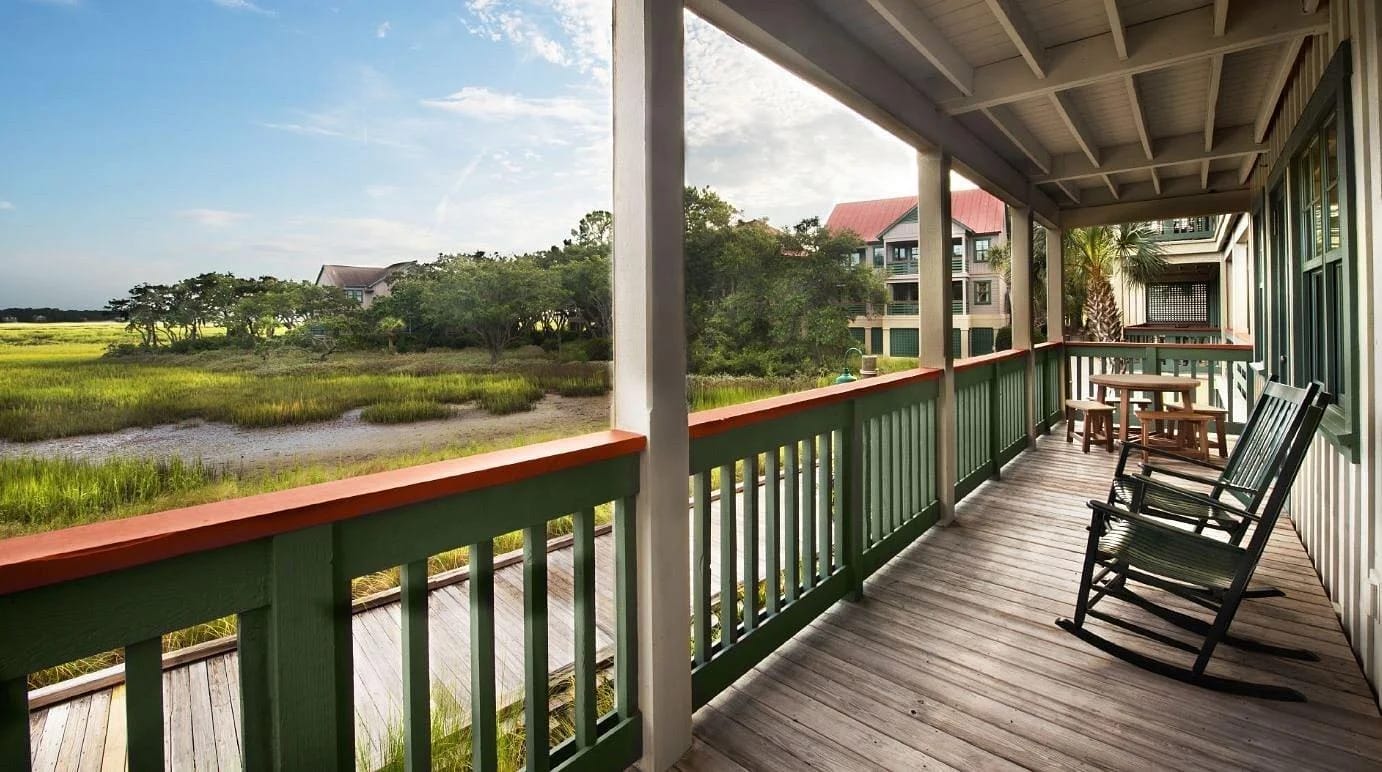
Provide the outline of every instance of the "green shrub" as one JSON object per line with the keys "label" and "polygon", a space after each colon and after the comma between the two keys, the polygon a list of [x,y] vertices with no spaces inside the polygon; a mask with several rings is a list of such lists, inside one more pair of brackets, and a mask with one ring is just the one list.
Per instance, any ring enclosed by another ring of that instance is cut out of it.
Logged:
{"label": "green shrub", "polygon": [[416,399],[403,401],[378,403],[366,407],[361,411],[360,418],[366,422],[382,424],[395,424],[444,419],[453,415],[452,409],[446,404],[428,400]]}

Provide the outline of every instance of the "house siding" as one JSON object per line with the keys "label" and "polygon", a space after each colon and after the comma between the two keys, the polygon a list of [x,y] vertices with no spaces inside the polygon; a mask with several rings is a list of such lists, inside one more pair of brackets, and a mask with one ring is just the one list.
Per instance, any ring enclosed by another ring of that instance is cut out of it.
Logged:
{"label": "house siding", "polygon": [[[1263,200],[1268,176],[1286,148],[1286,143],[1341,41],[1350,40],[1354,201],[1353,206],[1354,271],[1350,288],[1354,295],[1356,313],[1352,329],[1356,352],[1357,434],[1351,451],[1322,436],[1317,438],[1293,490],[1290,506],[1298,531],[1340,616],[1341,625],[1375,689],[1382,667],[1382,614],[1379,610],[1378,575],[1382,568],[1377,489],[1382,463],[1376,448],[1378,411],[1372,403],[1379,377],[1379,361],[1373,351],[1382,335],[1374,308],[1382,299],[1382,290],[1375,278],[1382,252],[1382,118],[1379,109],[1381,81],[1378,5],[1368,0],[1330,3],[1330,32],[1305,44],[1267,140],[1269,150],[1253,172],[1255,200]],[[1266,319],[1277,314],[1297,314],[1299,304],[1289,280],[1284,287],[1273,287],[1269,270],[1260,279],[1266,286]],[[1271,362],[1291,351],[1267,350],[1265,360]],[[1238,296],[1251,306],[1254,292]],[[1253,261],[1243,260],[1247,271],[1253,273]]]}

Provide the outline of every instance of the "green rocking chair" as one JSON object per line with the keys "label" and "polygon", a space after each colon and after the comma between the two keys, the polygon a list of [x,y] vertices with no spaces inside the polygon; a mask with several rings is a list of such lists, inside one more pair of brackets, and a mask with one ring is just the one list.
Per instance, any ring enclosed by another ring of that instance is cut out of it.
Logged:
{"label": "green rocking chair", "polygon": [[[1248,525],[1228,528],[1228,541],[1203,533],[1198,517],[1190,523],[1167,518],[1151,502],[1154,495],[1182,495],[1177,488],[1146,474],[1129,476],[1131,499],[1126,508],[1099,501],[1089,501],[1093,513],[1073,619],[1057,619],[1057,625],[1111,655],[1155,673],[1214,690],[1281,700],[1304,701],[1304,695],[1294,689],[1212,676],[1205,672],[1216,647],[1221,643],[1235,648],[1297,659],[1318,660],[1312,652],[1281,647],[1231,635],[1228,630],[1241,602],[1251,595],[1248,587],[1330,398],[1315,387],[1298,389],[1280,384],[1268,384],[1275,396],[1289,400],[1307,396],[1305,407],[1282,443],[1282,452],[1267,455],[1278,462],[1264,471],[1265,503],[1254,511],[1213,497],[1201,503]],[[1127,648],[1093,632],[1085,625],[1090,616],[1154,641],[1196,655],[1193,667],[1185,668]],[[1105,597],[1116,598],[1153,613],[1161,619],[1204,638],[1197,646],[1094,607]],[[1213,611],[1212,622],[1161,605],[1127,588],[1130,581],[1167,592]]]}

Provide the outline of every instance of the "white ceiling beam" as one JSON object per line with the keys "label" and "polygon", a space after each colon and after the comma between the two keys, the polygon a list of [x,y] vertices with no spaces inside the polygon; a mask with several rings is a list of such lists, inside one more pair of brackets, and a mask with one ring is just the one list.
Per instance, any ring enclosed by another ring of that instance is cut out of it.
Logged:
{"label": "white ceiling beam", "polygon": [[[1125,190],[1123,200],[1119,202],[1099,203],[1063,210],[1061,220],[1061,228],[1073,228],[1215,214],[1222,214],[1246,211],[1252,207],[1252,192],[1247,189],[1221,191],[1206,193],[1199,190],[1197,184],[1186,191],[1181,185],[1173,188],[1168,181],[1167,196],[1154,196],[1149,188],[1138,190]],[[1134,195],[1142,196],[1145,192],[1146,198],[1134,199]]]}
{"label": "white ceiling beam", "polygon": [[1200,169],[1200,185],[1202,190],[1208,190],[1210,170],[1210,161],[1206,159],[1201,162]]}
{"label": "white ceiling beam", "polygon": [[1222,37],[1225,33],[1227,28],[1227,24],[1229,0],[1215,0],[1214,5],[1213,35],[1216,37]]}
{"label": "white ceiling beam", "polygon": [[1277,104],[1288,83],[1295,63],[1305,39],[1304,37],[1295,37],[1287,45],[1268,85],[1254,125],[1254,139],[1259,142],[1264,140],[1276,111]]}
{"label": "white ceiling beam", "polygon": [[1329,25],[1328,13],[1301,14],[1299,0],[1259,0],[1251,14],[1243,14],[1220,38],[1212,35],[1212,7],[1204,7],[1127,27],[1128,59],[1119,60],[1110,32],[1046,49],[1046,78],[1036,78],[1025,62],[1014,58],[974,68],[971,95],[941,101],[941,108],[953,114],[1027,99],[1116,78],[1166,68],[1218,54],[1226,54],[1325,32]]}
{"label": "white ceiling beam", "polygon": [[1110,23],[1110,35],[1118,60],[1125,60],[1129,57],[1126,36],[1126,31],[1121,19],[1121,15],[1117,5],[1117,0],[1103,0]]}
{"label": "white ceiling beam", "polygon": [[1072,203],[1079,204],[1080,200],[1079,189],[1070,181],[1056,181],[1054,184],[1061,190]]}
{"label": "white ceiling beam", "polygon": [[1162,185],[1159,173],[1156,167],[1151,167],[1149,170],[1154,190],[1157,195],[1162,195]]}
{"label": "white ceiling beam", "polygon": [[1207,153],[1213,148],[1217,105],[1220,89],[1224,59],[1224,54],[1215,54],[1210,59],[1210,68],[1208,90],[1206,105],[1206,118],[1204,132],[1204,148]]}
{"label": "white ceiling beam", "polygon": [[876,53],[861,45],[813,3],[806,0],[685,0],[689,10],[910,145],[919,148],[944,148],[951,153],[955,170],[1012,206],[1029,205],[1039,223],[1054,227],[1059,219],[1058,205],[1045,191],[1032,187],[1028,174],[1000,155],[958,121],[942,113],[931,98]]}
{"label": "white ceiling beam", "polygon": [[1051,155],[1010,110],[1002,106],[982,110],[984,115],[1035,165],[1044,173],[1051,173]]}
{"label": "white ceiling beam", "polygon": [[1244,156],[1239,169],[1239,185],[1246,185],[1256,166],[1256,162],[1260,154],[1255,153]]}
{"label": "white ceiling beam", "polygon": [[1146,123],[1145,116],[1137,89],[1134,75],[1126,75],[1125,80],[1125,87],[1129,97],[1131,114],[1141,144],[1147,159],[1151,160],[1154,155],[1152,145]]}
{"label": "white ceiling beam", "polygon": [[915,49],[924,57],[953,85],[963,94],[970,95],[974,92],[974,69],[962,55],[954,48],[940,31],[911,0],[867,0],[870,5]]}
{"label": "white ceiling beam", "polygon": [[1120,198],[1119,187],[1117,183],[1112,179],[1111,175],[1106,174],[1101,176],[1108,189],[1115,200]]}
{"label": "white ceiling beam", "polygon": [[1049,96],[1052,106],[1067,127],[1092,166],[1096,167],[1100,165],[1098,149],[1093,143],[1089,133],[1074,107],[1070,95],[1060,92],[1052,92]]}
{"label": "white ceiling beam", "polygon": [[1303,12],[1308,13],[1313,13],[1319,8],[1320,0],[1303,0],[1302,5]]}
{"label": "white ceiling beam", "polygon": [[1045,49],[1026,16],[1012,0],[986,0],[988,7],[1029,66],[1033,74],[1038,78],[1045,78]]}
{"label": "white ceiling beam", "polygon": [[1141,142],[1099,148],[1100,164],[1095,167],[1083,153],[1060,154],[1052,157],[1052,171],[1048,174],[1034,178],[1034,182],[1050,182],[1055,180],[1097,176],[1103,174],[1131,172],[1155,167],[1191,163],[1264,151],[1266,146],[1252,139],[1253,126],[1236,126],[1219,130],[1213,147],[1208,152],[1204,150],[1202,132],[1159,139],[1153,158],[1147,159]]}

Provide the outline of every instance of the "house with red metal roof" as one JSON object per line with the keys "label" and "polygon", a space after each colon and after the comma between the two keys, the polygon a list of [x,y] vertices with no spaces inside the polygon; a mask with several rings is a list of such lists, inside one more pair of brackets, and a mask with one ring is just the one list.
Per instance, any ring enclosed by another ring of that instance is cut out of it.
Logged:
{"label": "house with red metal roof", "polygon": [[[855,232],[866,245],[855,254],[855,261],[870,263],[884,276],[888,300],[882,307],[858,306],[850,328],[869,353],[893,356],[917,356],[919,349],[919,313],[917,197],[911,196],[839,203],[834,207],[826,223],[831,230]],[[1003,276],[990,267],[989,251],[1007,240],[1006,207],[1000,199],[980,189],[951,191],[952,240],[952,271],[951,294],[955,356],[968,356],[992,352],[1000,340],[999,331],[1008,326],[1007,287]]]}

